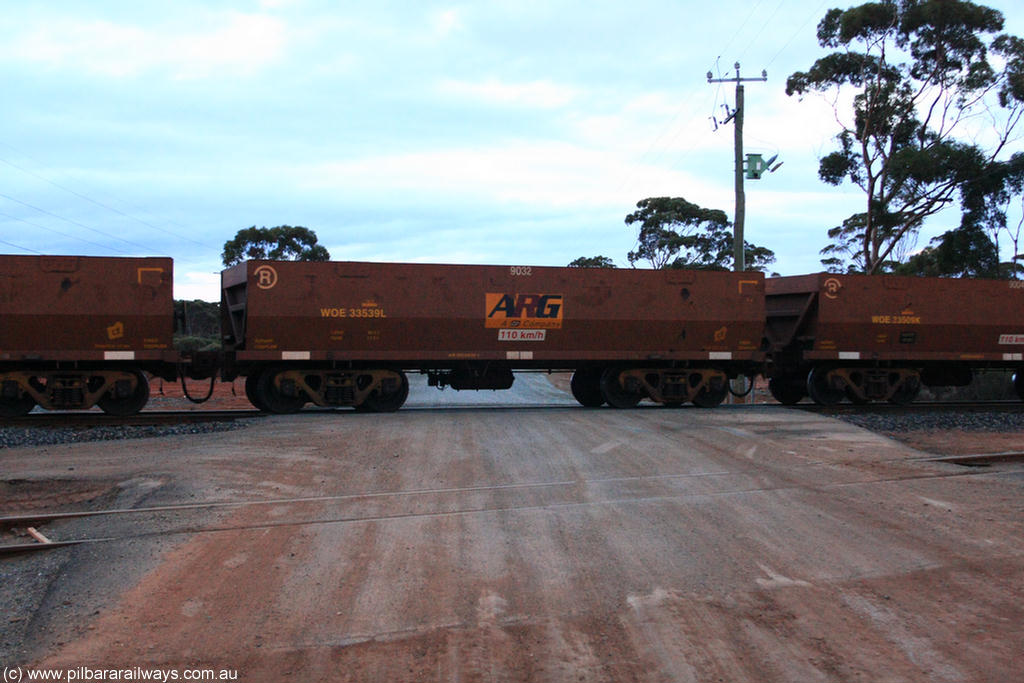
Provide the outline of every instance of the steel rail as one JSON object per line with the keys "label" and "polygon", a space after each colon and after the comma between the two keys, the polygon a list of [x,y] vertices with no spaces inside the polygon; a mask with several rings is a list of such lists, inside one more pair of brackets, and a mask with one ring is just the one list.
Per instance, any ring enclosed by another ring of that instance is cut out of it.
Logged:
{"label": "steel rail", "polygon": [[[174,530],[146,531],[118,536],[74,539],[49,543],[24,543],[0,545],[0,555],[83,545],[158,537],[293,527],[378,522],[405,519],[420,519],[500,512],[515,512],[706,499],[725,496],[783,491],[827,491],[832,489],[895,482],[975,476],[988,476],[988,472],[971,468],[950,472],[936,472],[814,485],[786,484],[775,486],[730,489],[721,491],[682,493],[582,501],[570,501],[525,505],[484,506],[460,509],[425,512],[405,512],[364,516],[357,515],[207,527],[190,527]],[[564,487],[630,481],[738,475],[749,474],[749,471],[663,475],[543,482],[446,489],[429,489],[259,501],[228,501],[74,513],[56,513],[52,515],[24,515],[0,518],[0,523],[15,521],[20,525],[36,522],[117,514],[146,513],[260,505],[277,505],[300,504],[350,499],[503,490]]]}

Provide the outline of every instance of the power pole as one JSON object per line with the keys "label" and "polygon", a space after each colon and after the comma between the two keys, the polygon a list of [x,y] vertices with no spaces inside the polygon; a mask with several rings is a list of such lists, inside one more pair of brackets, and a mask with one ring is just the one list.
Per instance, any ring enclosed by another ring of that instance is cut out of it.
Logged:
{"label": "power pole", "polygon": [[743,82],[750,81],[767,81],[767,73],[763,69],[761,77],[747,78],[740,78],[740,65],[737,61],[735,65],[736,77],[728,78],[714,79],[712,73],[708,71],[707,78],[709,83],[736,82],[736,105],[735,109],[726,120],[734,119],[735,159],[735,205],[734,228],[734,271],[745,271],[744,237],[745,203],[744,181],[743,142],[742,132],[744,112],[744,89]]}

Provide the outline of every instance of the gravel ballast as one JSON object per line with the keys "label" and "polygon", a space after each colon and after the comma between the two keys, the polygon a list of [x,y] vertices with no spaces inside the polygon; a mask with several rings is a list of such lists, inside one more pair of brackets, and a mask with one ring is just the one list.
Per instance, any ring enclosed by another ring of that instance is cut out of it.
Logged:
{"label": "gravel ballast", "polygon": [[[978,410],[960,411],[940,410],[936,411],[914,410],[903,412],[845,411],[837,412],[834,417],[877,433],[892,434],[916,431],[959,430],[967,432],[1024,432],[1024,409],[1018,410]],[[231,431],[249,426],[250,419],[170,425],[110,425],[83,427],[0,427],[0,449],[98,441],[146,438]]]}
{"label": "gravel ballast", "polygon": [[191,423],[168,425],[111,425],[80,427],[0,427],[0,449],[98,441],[133,439],[195,434],[202,434],[235,430],[248,426],[249,420],[232,420],[228,421]]}
{"label": "gravel ballast", "polygon": [[969,432],[1003,432],[1024,431],[1024,409],[1018,410],[925,411],[919,410],[904,412],[842,412],[833,416],[845,421],[878,433],[897,433],[915,431],[958,430]]}

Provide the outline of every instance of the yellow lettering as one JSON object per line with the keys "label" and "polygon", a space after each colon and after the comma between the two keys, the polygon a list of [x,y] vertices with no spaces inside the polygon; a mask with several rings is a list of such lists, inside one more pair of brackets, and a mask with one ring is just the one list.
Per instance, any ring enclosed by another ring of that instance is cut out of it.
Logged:
{"label": "yellow lettering", "polygon": [[885,315],[878,315],[876,316],[871,316],[871,322],[875,324],[915,325],[921,324],[921,317],[912,315],[899,315],[895,316]]}
{"label": "yellow lettering", "polygon": [[352,308],[322,307],[319,310],[322,318],[373,318],[380,319],[388,317],[384,310],[375,306],[373,307]]}

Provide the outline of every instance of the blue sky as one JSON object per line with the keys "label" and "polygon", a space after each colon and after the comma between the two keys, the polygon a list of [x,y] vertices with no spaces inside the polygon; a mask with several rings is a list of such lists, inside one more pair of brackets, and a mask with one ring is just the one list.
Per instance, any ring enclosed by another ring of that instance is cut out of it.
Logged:
{"label": "blue sky", "polygon": [[[242,227],[290,224],[311,227],[336,260],[562,265],[579,256],[606,255],[624,267],[637,233],[622,220],[644,197],[672,195],[733,214],[733,129],[712,124],[733,101],[733,87],[707,84],[706,73],[729,76],[738,60],[746,77],[768,70],[768,82],[746,84],[745,151],[781,155],[782,169],[747,185],[747,239],[777,252],[776,272],[791,274],[816,271],[827,231],[864,204],[858,190],[826,186],[817,179],[817,158],[831,150],[836,124],[825,100],[786,98],[784,80],[823,54],[815,40],[816,23],[834,2],[783,0],[705,3],[638,0],[627,3],[562,1],[445,3],[266,0],[262,2],[93,2],[4,2],[0,20],[0,251],[8,253],[71,253],[95,255],[166,255],[176,258],[176,297],[217,299],[221,246]],[[985,3],[1005,12],[1008,31],[1024,36],[1021,10],[1002,0]],[[957,222],[953,215],[933,223],[918,245]]]}

